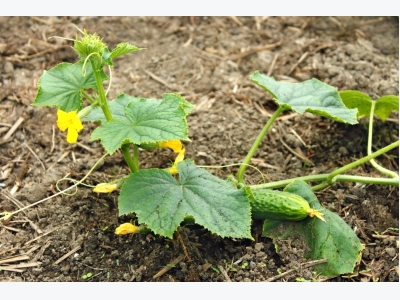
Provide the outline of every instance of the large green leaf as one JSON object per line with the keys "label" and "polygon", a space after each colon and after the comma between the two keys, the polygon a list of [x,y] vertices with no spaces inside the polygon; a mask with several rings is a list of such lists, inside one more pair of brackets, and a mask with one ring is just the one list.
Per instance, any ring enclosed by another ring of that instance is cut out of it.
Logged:
{"label": "large green leaf", "polygon": [[251,80],[273,95],[274,99],[279,105],[295,111],[302,114],[306,111],[332,119],[336,121],[352,124],[357,124],[357,109],[348,109],[343,103],[339,95],[337,89],[314,78],[300,83],[278,82],[272,77],[267,76],[256,71],[250,77]]}
{"label": "large green leaf", "polygon": [[[95,77],[90,64],[86,64],[86,72],[85,76],[82,76],[83,62],[79,62],[75,64],[62,63],[51,69],[43,73],[38,82],[38,91],[35,99],[32,105],[37,106],[56,106],[63,111],[68,112],[81,109],[83,101],[81,95],[81,91],[85,89],[97,89]],[[108,78],[102,70],[101,75],[102,80],[106,80]]]}
{"label": "large green leaf", "polygon": [[125,117],[104,122],[92,132],[91,140],[95,140],[100,139],[106,151],[111,154],[115,152],[120,146],[126,143],[133,143],[138,145],[146,143],[152,143],[171,140],[182,140],[191,141],[188,137],[188,129],[186,121],[186,113],[182,104],[182,98],[179,96],[172,96],[169,93],[162,101],[150,99],[132,97],[131,99],[123,97],[120,104],[117,101],[114,108],[118,109],[119,113],[125,102],[128,102],[127,106],[123,109]]}
{"label": "large green leaf", "polygon": [[[355,90],[346,90],[339,93],[346,107],[350,108],[354,108],[358,109],[358,118],[369,116],[371,112],[371,108],[373,100],[366,94],[362,92]],[[376,99],[375,104],[374,115],[378,116],[381,120],[385,121],[389,117],[393,110],[399,111],[399,96],[391,95],[387,95]]]}
{"label": "large green leaf", "polygon": [[179,183],[173,176],[161,169],[146,169],[132,174],[124,181],[119,198],[119,216],[134,212],[138,218],[139,223],[144,223],[156,233],[171,238],[174,232],[186,216],[194,217],[196,223],[223,237],[242,238],[252,239],[250,232],[251,217],[249,204],[244,189],[238,190],[229,183],[218,178],[203,169],[199,168],[190,160],[185,160],[176,165],[179,172]]}
{"label": "large green leaf", "polygon": [[[132,100],[138,100],[142,99],[140,97],[136,97],[124,94],[117,95],[117,98],[108,102],[108,106],[114,119],[120,119],[129,122],[129,119],[126,117],[124,109]],[[102,110],[100,107],[94,107],[89,114],[82,119],[82,121],[100,122],[104,122],[106,119]],[[147,101],[161,101],[156,99],[149,99],[148,97]]]}
{"label": "large green leaf", "polygon": [[[129,120],[125,114],[124,108],[131,102],[134,101],[134,103],[141,103],[140,99],[145,99],[149,107],[154,105],[155,107],[159,105],[161,100],[153,98],[144,98],[136,97],[125,94],[121,94],[116,97],[118,98],[108,102],[109,108],[112,114],[114,119],[120,119],[129,122]],[[163,95],[163,99],[169,99],[174,98],[173,102],[174,101],[179,101],[187,116],[195,107],[178,94],[167,94],[167,93]],[[107,121],[102,110],[100,107],[95,107],[86,117],[82,118],[82,121],[101,122]]]}
{"label": "large green leaf", "polygon": [[285,239],[289,237],[298,239],[307,244],[310,250],[306,256],[314,260],[326,258],[328,262],[314,266],[314,270],[326,276],[332,276],[354,272],[353,271],[360,257],[363,247],[353,230],[336,214],[322,207],[317,198],[305,181],[296,180],[285,188],[285,192],[290,192],[301,196],[309,202],[311,208],[316,209],[323,213],[326,223],[316,218],[307,218],[298,222],[288,222],[284,221],[279,224],[266,220],[263,235],[275,239]]}

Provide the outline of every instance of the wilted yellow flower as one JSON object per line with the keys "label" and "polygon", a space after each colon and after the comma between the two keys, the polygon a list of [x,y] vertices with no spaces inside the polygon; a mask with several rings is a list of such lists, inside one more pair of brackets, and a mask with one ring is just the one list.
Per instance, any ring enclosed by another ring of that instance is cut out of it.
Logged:
{"label": "wilted yellow flower", "polygon": [[100,193],[110,193],[117,189],[118,187],[118,186],[115,182],[114,184],[108,183],[100,183],[96,185],[96,186],[93,190],[93,192]]}
{"label": "wilted yellow flower", "polygon": [[135,234],[139,232],[139,228],[136,226],[130,223],[123,223],[125,224],[121,224],[120,226],[116,228],[115,233],[115,234],[120,235],[131,234]]}
{"label": "wilted yellow flower", "polygon": [[59,109],[57,113],[58,118],[57,123],[58,128],[62,131],[64,131],[68,129],[67,138],[67,142],[72,144],[76,142],[78,137],[78,133],[83,129],[83,126],[77,114],[77,111],[65,112]]}
{"label": "wilted yellow flower", "polygon": [[310,217],[314,217],[314,216],[318,218],[324,222],[326,222],[324,218],[321,216],[325,215],[317,210],[311,209],[309,209],[308,213]]}
{"label": "wilted yellow flower", "polygon": [[182,150],[183,146],[180,140],[168,140],[170,141],[163,142],[159,142],[158,145],[161,148],[169,148],[173,150],[176,153],[180,152]]}
{"label": "wilted yellow flower", "polygon": [[182,148],[179,152],[178,156],[176,158],[174,163],[172,167],[167,169],[167,171],[171,174],[178,174],[177,165],[178,163],[184,159],[185,149],[186,148]]}

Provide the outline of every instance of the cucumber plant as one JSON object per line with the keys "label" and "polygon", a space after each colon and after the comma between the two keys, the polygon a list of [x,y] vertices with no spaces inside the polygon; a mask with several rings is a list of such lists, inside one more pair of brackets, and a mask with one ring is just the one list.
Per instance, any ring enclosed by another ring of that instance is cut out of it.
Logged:
{"label": "cucumber plant", "polygon": [[[310,250],[309,257],[313,259],[327,258],[327,262],[318,266],[318,272],[324,275],[342,274],[352,272],[362,250],[362,246],[353,231],[340,217],[321,206],[313,191],[324,188],[338,181],[365,182],[398,186],[398,175],[388,170],[383,172],[393,178],[376,178],[342,175],[347,171],[399,146],[397,141],[329,174],[312,175],[264,184],[248,185],[245,180],[245,171],[267,132],[278,116],[284,111],[293,110],[301,114],[306,111],[347,124],[356,124],[360,108],[356,106],[347,107],[340,97],[346,98],[346,93],[341,94],[334,88],[314,78],[300,83],[287,83],[278,81],[257,71],[249,79],[271,94],[279,107],[263,128],[241,164],[236,177],[231,176],[229,180],[218,178],[196,164],[190,159],[184,159],[185,151],[182,141],[190,142],[186,117],[195,107],[177,93],[166,93],[159,99],[121,94],[115,99],[107,100],[107,94],[112,82],[113,59],[129,53],[144,50],[129,43],[121,43],[111,51],[97,34],[89,34],[83,29],[81,39],[77,36],[72,47],[79,57],[76,63],[62,63],[43,73],[38,83],[37,94],[32,106],[54,106],[58,108],[58,127],[63,131],[67,131],[67,142],[76,143],[85,122],[92,122],[98,125],[91,135],[91,141],[99,140],[107,155],[113,155],[117,150],[121,151],[131,174],[112,182],[98,184],[93,191],[97,193],[110,193],[120,189],[118,201],[119,216],[135,213],[139,226],[128,223],[123,224],[116,229],[116,234],[147,233],[151,230],[156,234],[171,238],[182,222],[194,222],[222,237],[253,239],[250,231],[252,218],[264,219],[264,235],[274,238],[285,236],[300,236],[308,243]],[[178,154],[174,164],[168,169],[155,168],[140,169],[139,147],[143,152],[161,148],[169,148]],[[398,96],[390,96],[392,106],[387,110],[398,109]],[[385,106],[382,100],[376,106],[378,116]],[[322,182],[312,188],[307,182]],[[105,81],[110,82],[106,90],[103,85]],[[284,191],[272,190],[284,187]]]}

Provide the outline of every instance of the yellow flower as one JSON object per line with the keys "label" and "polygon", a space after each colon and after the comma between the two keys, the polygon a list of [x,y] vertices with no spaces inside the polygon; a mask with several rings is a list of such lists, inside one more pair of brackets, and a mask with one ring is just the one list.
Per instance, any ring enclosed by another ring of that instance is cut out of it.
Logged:
{"label": "yellow flower", "polygon": [[116,228],[115,233],[115,234],[120,235],[131,234],[135,234],[139,232],[139,227],[136,226],[130,223],[125,223]]}
{"label": "yellow flower", "polygon": [[178,156],[176,158],[174,163],[172,167],[167,169],[167,171],[171,174],[178,174],[177,165],[180,162],[184,159],[185,149],[186,148],[182,148],[179,152]]}
{"label": "yellow flower", "polygon": [[183,146],[180,140],[168,140],[170,141],[163,142],[159,142],[158,145],[161,148],[169,148],[173,150],[176,153],[180,152],[182,150]]}
{"label": "yellow flower", "polygon": [[93,190],[93,192],[100,193],[110,193],[117,189],[118,187],[118,185],[114,183],[115,184],[107,183],[100,183],[96,185],[96,186]]}
{"label": "yellow flower", "polygon": [[77,111],[65,112],[59,109],[57,113],[58,118],[57,123],[58,128],[62,131],[64,131],[68,129],[67,138],[67,142],[72,144],[76,142],[78,137],[78,133],[83,129],[83,126],[78,116]]}

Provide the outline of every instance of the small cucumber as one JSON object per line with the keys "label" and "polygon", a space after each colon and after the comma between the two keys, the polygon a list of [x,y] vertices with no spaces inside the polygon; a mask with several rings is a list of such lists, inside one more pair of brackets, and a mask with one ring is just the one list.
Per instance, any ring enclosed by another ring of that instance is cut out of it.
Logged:
{"label": "small cucumber", "polygon": [[308,216],[313,217],[315,216],[324,221],[321,213],[311,208],[305,199],[295,194],[277,190],[264,189],[251,190],[250,204],[252,209],[252,217],[255,219],[275,219],[291,221],[298,221],[302,220]]}

